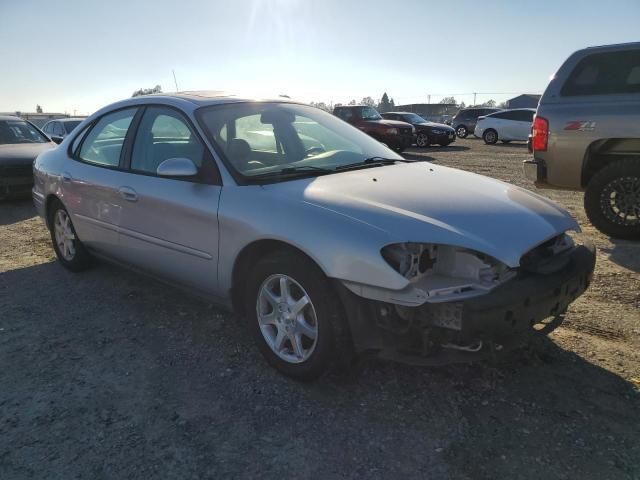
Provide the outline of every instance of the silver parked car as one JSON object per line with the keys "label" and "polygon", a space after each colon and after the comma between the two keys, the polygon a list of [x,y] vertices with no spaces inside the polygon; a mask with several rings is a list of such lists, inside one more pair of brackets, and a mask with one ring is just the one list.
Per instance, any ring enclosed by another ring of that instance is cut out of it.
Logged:
{"label": "silver parked car", "polygon": [[312,379],[358,353],[372,350],[385,357],[419,364],[472,359],[501,347],[519,345],[533,334],[548,331],[561,320],[568,305],[587,288],[594,268],[594,249],[576,242],[567,232],[579,229],[573,217],[552,202],[523,189],[477,175],[424,162],[410,162],[349,124],[319,109],[286,100],[254,101],[214,94],[188,93],[137,97],[106,107],[85,120],[58,148],[37,157],[33,200],[49,228],[58,260],[73,272],[90,266],[90,256],[106,257],[189,289],[239,313],[267,360],[282,372],[299,379]]}

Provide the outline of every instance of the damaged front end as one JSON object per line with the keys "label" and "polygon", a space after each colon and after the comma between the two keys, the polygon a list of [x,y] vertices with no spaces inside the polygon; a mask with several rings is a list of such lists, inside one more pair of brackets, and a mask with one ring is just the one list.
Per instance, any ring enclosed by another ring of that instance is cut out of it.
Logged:
{"label": "damaged front end", "polygon": [[519,267],[513,268],[481,253],[446,245],[407,243],[386,246],[381,253],[388,264],[409,281],[408,286],[399,292],[342,281],[338,289],[346,307],[356,351],[374,351],[386,358],[416,364],[436,364],[470,360],[489,352],[516,347],[526,342],[535,332],[547,334],[560,324],[568,306],[589,287],[595,265],[595,248],[587,242],[577,244],[568,234],[562,234],[545,242],[522,256]]}

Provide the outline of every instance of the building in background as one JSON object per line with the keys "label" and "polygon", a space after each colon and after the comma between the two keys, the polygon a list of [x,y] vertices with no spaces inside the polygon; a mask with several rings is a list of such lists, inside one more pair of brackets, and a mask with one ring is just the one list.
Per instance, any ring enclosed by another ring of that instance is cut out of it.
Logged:
{"label": "building in background", "polygon": [[516,97],[510,99],[505,102],[505,106],[509,109],[520,108],[536,108],[542,95],[530,94],[523,94]]}
{"label": "building in background", "polygon": [[405,105],[399,105],[395,106],[394,111],[409,112],[415,113],[430,121],[440,123],[444,123],[455,115],[459,109],[458,104],[409,104]]}
{"label": "building in background", "polygon": [[0,112],[0,115],[4,115],[15,116],[22,118],[29,121],[35,125],[40,128],[46,123],[51,120],[59,119],[64,118],[70,118],[71,115],[64,113],[57,113],[35,112],[25,112],[15,111],[13,112]]}

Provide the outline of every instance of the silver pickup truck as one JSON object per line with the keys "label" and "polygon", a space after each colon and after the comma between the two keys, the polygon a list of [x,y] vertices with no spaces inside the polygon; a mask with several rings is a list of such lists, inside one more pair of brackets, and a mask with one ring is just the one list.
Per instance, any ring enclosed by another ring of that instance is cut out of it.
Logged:
{"label": "silver pickup truck", "polygon": [[576,52],[569,57],[551,80],[540,101],[533,124],[530,145],[534,158],[524,162],[525,176],[535,182],[537,187],[579,190],[585,191],[584,204],[587,215],[594,226],[604,233],[617,238],[640,239],[640,42],[634,43],[587,48]]}

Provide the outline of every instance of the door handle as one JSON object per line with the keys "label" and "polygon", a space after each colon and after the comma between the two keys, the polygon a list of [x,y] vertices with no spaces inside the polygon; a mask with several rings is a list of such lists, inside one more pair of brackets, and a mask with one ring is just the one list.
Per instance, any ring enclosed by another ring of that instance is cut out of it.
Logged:
{"label": "door handle", "polygon": [[138,198],[137,194],[133,188],[124,186],[119,188],[119,193],[121,197],[128,201],[135,202]]}
{"label": "door handle", "polygon": [[61,176],[62,180],[62,182],[67,183],[71,182],[72,178],[70,174],[66,172],[62,172]]}

